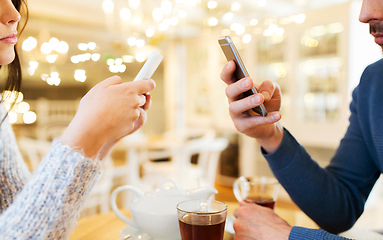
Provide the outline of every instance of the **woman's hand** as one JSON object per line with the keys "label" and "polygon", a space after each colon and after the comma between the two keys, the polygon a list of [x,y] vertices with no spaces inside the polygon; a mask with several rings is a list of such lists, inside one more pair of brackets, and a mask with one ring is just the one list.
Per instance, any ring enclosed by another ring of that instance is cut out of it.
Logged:
{"label": "woman's hand", "polygon": [[134,126],[132,130],[128,135],[133,133],[146,123],[147,119],[147,110],[151,107],[152,99],[151,95],[149,93],[145,93],[144,96],[146,100],[144,105],[140,106],[139,111],[140,111],[140,115],[138,119],[134,122]]}
{"label": "woman's hand", "polygon": [[106,143],[114,143],[119,139],[135,131],[144,124],[147,118],[146,113],[151,104],[151,96],[146,94],[155,88],[155,82],[152,80],[144,80],[122,83],[121,77],[114,76],[101,82],[92,88],[83,98],[80,102],[79,108],[74,118],[69,125],[62,138],[61,142],[83,152],[88,157],[95,157]]}
{"label": "woman's hand", "polygon": [[[236,129],[240,132],[256,139],[267,152],[271,152],[277,149],[283,138],[283,128],[279,122],[281,115],[279,111],[281,104],[281,93],[279,85],[270,81],[265,81],[259,86],[255,85],[259,93],[254,95],[243,98],[243,93],[251,89],[253,85],[253,82],[251,78],[244,78],[236,82],[233,75],[236,66],[234,62],[230,61],[225,66],[221,73],[221,78],[228,86],[226,92],[229,102],[229,112]],[[269,114],[265,117],[254,115],[250,115],[247,111],[262,104],[263,103]]]}
{"label": "woman's hand", "polygon": [[[141,126],[143,126],[147,120],[147,111],[150,107],[152,102],[151,100],[151,96],[148,92],[146,95],[145,93],[146,100],[144,105],[139,108],[140,114],[139,118],[134,122],[134,127],[130,133],[128,135],[132,134],[133,133],[138,130]],[[112,140],[106,143],[101,149],[98,156],[99,159],[104,159],[105,156],[107,156],[113,147],[121,138],[117,138],[119,139]]]}
{"label": "woman's hand", "polygon": [[287,240],[291,231],[291,226],[277,215],[274,212],[271,208],[260,206],[254,203],[249,203],[241,202],[240,207],[235,210],[234,215],[237,219],[233,222],[233,227],[235,231],[234,240]]}

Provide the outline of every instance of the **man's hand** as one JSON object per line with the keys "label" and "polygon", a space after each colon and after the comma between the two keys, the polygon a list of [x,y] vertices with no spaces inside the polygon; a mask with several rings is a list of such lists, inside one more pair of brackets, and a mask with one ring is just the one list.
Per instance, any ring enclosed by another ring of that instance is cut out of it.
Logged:
{"label": "man's hand", "polygon": [[235,210],[234,215],[237,219],[233,222],[233,227],[235,231],[234,240],[287,240],[291,231],[291,226],[277,215],[276,215],[272,209],[265,207],[252,203],[241,202],[240,207]]}
{"label": "man's hand", "polygon": [[[221,79],[228,84],[226,91],[229,103],[229,112],[236,129],[240,132],[256,139],[267,152],[271,152],[277,149],[283,138],[283,128],[279,121],[281,117],[279,110],[281,106],[281,91],[279,85],[270,81],[264,81],[260,86],[255,85],[259,93],[254,95],[243,98],[243,93],[251,89],[253,85],[253,82],[251,78],[244,78],[236,82],[235,82],[233,74],[236,66],[234,62],[231,61],[226,64],[221,73]],[[263,103],[269,113],[266,117],[258,116],[251,116],[247,111],[262,104]]]}

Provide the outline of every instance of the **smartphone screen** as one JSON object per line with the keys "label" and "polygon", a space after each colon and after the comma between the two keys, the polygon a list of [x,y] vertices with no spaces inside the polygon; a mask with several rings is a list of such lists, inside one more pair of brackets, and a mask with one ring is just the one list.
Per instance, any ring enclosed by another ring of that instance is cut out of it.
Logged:
{"label": "smartphone screen", "polygon": [[[231,61],[232,60],[234,61],[236,65],[236,69],[234,73],[234,74],[236,81],[237,81],[245,77],[250,77],[240,56],[233,42],[229,36],[226,36],[219,39],[218,40],[224,54],[225,54],[227,61]],[[266,108],[265,108],[263,104],[259,106],[251,109],[254,111],[254,112],[262,116],[266,116],[267,114]],[[243,93],[245,97],[258,93],[254,85],[250,90],[244,93]]]}

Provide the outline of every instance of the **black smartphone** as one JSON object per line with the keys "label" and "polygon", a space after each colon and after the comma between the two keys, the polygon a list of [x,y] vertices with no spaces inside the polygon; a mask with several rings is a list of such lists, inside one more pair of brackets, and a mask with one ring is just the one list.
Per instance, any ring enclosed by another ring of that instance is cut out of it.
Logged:
{"label": "black smartphone", "polygon": [[[236,69],[234,73],[236,80],[237,81],[245,77],[250,77],[240,56],[230,36],[226,36],[218,39],[219,44],[221,47],[223,52],[226,57],[227,61],[231,61],[232,60],[234,61],[236,65]],[[267,116],[267,111],[263,104],[259,106],[251,109],[253,111],[261,116]],[[254,85],[249,91],[243,93],[245,97],[258,93]]]}

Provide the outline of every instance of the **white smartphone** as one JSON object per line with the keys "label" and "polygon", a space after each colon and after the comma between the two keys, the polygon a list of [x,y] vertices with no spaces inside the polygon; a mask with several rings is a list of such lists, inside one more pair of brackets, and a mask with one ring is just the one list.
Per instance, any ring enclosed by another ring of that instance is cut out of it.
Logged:
{"label": "white smartphone", "polygon": [[[226,37],[219,38],[218,41],[227,60],[229,61],[233,60],[234,61],[236,65],[236,69],[234,73],[236,80],[237,81],[245,77],[250,77],[240,56],[233,42],[230,37],[231,36],[224,36]],[[255,112],[255,113],[260,115],[261,116],[267,116],[267,111],[263,104],[259,106],[251,109]],[[243,92],[244,98],[245,97],[258,93],[254,85],[250,90],[244,93]]]}
{"label": "white smartphone", "polygon": [[133,81],[141,80],[150,79],[156,70],[163,59],[163,56],[157,51],[153,51],[141,69]]}

